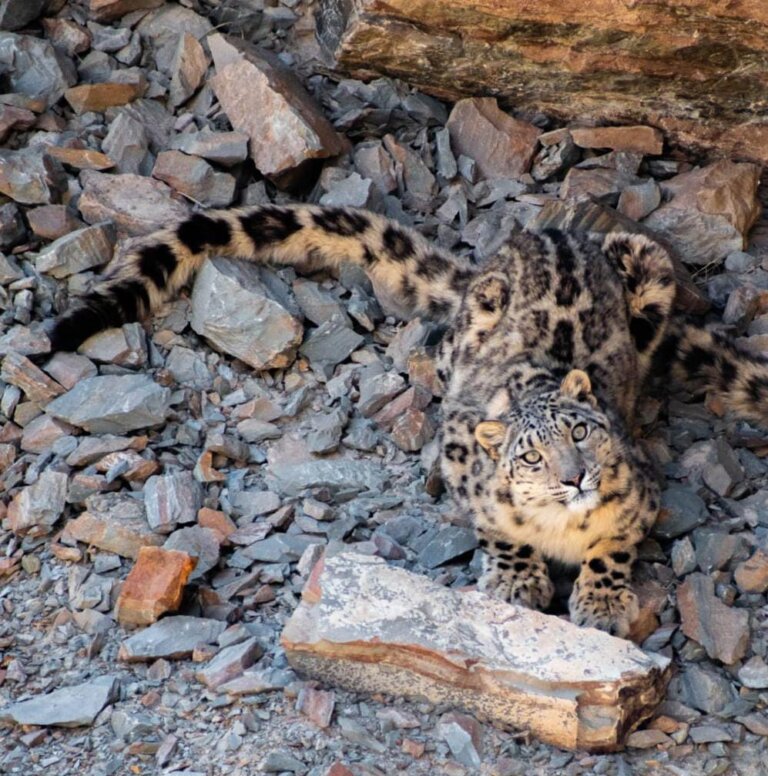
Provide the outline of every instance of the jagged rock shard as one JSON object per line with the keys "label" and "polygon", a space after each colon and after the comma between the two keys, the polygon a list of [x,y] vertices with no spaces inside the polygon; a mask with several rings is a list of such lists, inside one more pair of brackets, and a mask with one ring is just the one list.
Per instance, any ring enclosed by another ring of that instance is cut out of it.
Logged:
{"label": "jagged rock shard", "polygon": [[633,644],[593,629],[581,629],[559,618],[503,603],[478,592],[462,592],[442,587],[427,578],[389,566],[380,558],[345,553],[320,560],[314,567],[297,608],[282,633],[281,641],[291,665],[305,674],[350,690],[423,698],[435,703],[450,703],[500,723],[528,730],[547,743],[566,748],[599,751],[619,750],[627,734],[649,715],[663,696],[669,674],[669,660],[663,656],[644,653]]}

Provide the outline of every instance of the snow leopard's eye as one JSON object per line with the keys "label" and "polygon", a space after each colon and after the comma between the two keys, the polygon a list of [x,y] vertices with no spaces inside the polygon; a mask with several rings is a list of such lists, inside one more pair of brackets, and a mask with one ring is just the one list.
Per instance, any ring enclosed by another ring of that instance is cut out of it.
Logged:
{"label": "snow leopard's eye", "polygon": [[520,457],[526,464],[533,465],[540,462],[542,458],[541,454],[534,450],[530,450],[520,456]]}
{"label": "snow leopard's eye", "polygon": [[572,438],[577,442],[582,441],[588,436],[589,430],[586,424],[582,422],[575,425],[572,429]]}

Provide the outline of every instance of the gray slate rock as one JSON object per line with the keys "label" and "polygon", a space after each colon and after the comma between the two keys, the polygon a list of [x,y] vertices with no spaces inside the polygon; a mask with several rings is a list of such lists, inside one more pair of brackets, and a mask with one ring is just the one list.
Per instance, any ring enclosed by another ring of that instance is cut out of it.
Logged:
{"label": "gray slate rock", "polygon": [[49,403],[45,411],[54,417],[84,429],[91,433],[108,433],[121,434],[137,429],[156,425],[164,421],[168,413],[171,393],[168,389],[160,386],[147,375],[105,375],[84,379],[68,392]]}
{"label": "gray slate rock", "polygon": [[180,471],[168,474],[152,476],[147,480],[144,490],[147,521],[153,530],[162,533],[170,533],[179,524],[187,524],[196,522],[198,511],[202,504],[202,488],[189,471]]}
{"label": "gray slate rock", "polygon": [[16,30],[22,28],[42,14],[48,5],[48,0],[0,0],[0,29],[5,30]]}
{"label": "gray slate rock", "polygon": [[221,258],[216,258],[204,264],[195,283],[192,296],[191,327],[220,350],[238,358],[256,369],[284,368],[292,362],[303,335],[303,327],[278,301],[265,282],[258,267]]}
{"label": "gray slate rock", "polygon": [[706,505],[696,492],[682,485],[672,483],[662,492],[661,501],[662,510],[653,529],[654,535],[661,538],[670,539],[686,533],[705,522],[708,514]]}
{"label": "gray slate rock", "polygon": [[172,616],[163,619],[126,639],[120,646],[119,659],[126,662],[144,662],[160,658],[171,659],[181,659],[190,657],[195,647],[199,643],[213,644],[228,625],[216,620],[184,616]]}
{"label": "gray slate rock", "polygon": [[274,461],[269,463],[269,471],[277,490],[287,495],[297,495],[303,490],[310,488],[326,487],[333,491],[361,491],[370,490],[377,491],[383,488],[388,479],[387,472],[378,464],[369,461],[342,459],[325,459],[298,463],[287,461]]}
{"label": "gray slate rock", "polygon": [[472,529],[448,525],[441,527],[438,533],[423,549],[419,555],[419,562],[427,568],[435,568],[476,548],[477,540]]}
{"label": "gray slate rock", "polygon": [[208,571],[218,564],[220,553],[220,547],[216,532],[209,528],[195,526],[176,530],[170,535],[163,546],[166,549],[179,550],[197,558],[197,565],[190,576],[190,580],[200,579]]}
{"label": "gray slate rock", "polygon": [[0,68],[5,74],[5,91],[20,93],[30,97],[43,97],[50,106],[59,100],[67,88],[76,82],[77,76],[73,63],[66,57],[57,53],[49,41],[26,35],[0,32]]}
{"label": "gray slate rock", "polygon": [[13,704],[0,712],[0,721],[11,721],[24,725],[75,727],[91,725],[101,710],[109,703],[117,699],[119,690],[118,677],[106,676],[85,683],[56,690],[50,693]]}
{"label": "gray slate rock", "polygon": [[256,638],[252,637],[240,643],[225,648],[215,655],[209,663],[195,674],[196,678],[210,689],[215,690],[221,685],[234,679],[241,674],[261,657],[264,651]]}
{"label": "gray slate rock", "polygon": [[301,354],[309,360],[313,367],[334,366],[342,362],[354,351],[364,343],[365,338],[357,333],[342,318],[334,318],[324,322],[310,334],[300,349]]}
{"label": "gray slate rock", "polygon": [[111,223],[106,222],[72,232],[56,240],[44,248],[38,255],[35,267],[41,272],[47,273],[56,278],[63,278],[107,263],[112,257],[116,236],[115,226]]}

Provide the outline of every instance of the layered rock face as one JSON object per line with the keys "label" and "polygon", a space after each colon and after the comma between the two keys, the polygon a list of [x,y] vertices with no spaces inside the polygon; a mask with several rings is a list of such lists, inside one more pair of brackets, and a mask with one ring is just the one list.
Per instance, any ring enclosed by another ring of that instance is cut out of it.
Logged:
{"label": "layered rock face", "polygon": [[751,160],[768,163],[768,5],[762,0],[688,0],[684,3],[562,0],[544,3],[509,0],[322,0],[317,24],[318,38],[338,67],[361,78],[376,73],[400,77],[440,97],[454,99],[469,94],[498,96],[517,110],[588,122],[650,123],[664,130],[675,140]]}

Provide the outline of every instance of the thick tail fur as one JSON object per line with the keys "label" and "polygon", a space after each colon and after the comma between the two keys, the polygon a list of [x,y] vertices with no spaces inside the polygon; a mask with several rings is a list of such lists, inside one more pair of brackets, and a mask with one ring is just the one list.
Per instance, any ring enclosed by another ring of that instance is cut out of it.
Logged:
{"label": "thick tail fur", "polygon": [[335,267],[344,262],[355,263],[414,314],[418,314],[444,324],[457,314],[463,293],[474,274],[470,262],[434,247],[420,234],[382,216],[347,208],[328,208],[301,205],[287,206],[269,205],[237,210],[210,211],[193,215],[176,226],[150,236],[143,246],[115,261],[90,292],[57,321],[51,337],[52,350],[73,351],[89,337],[105,329],[145,318],[186,285],[208,256],[221,255],[277,266],[295,266],[308,271]]}
{"label": "thick tail fur", "polygon": [[727,336],[675,318],[671,323],[663,343],[656,355],[656,372],[669,374],[670,370],[673,378],[691,390],[706,390],[718,395],[726,409],[734,415],[764,428],[768,428],[768,360],[740,346]]}

